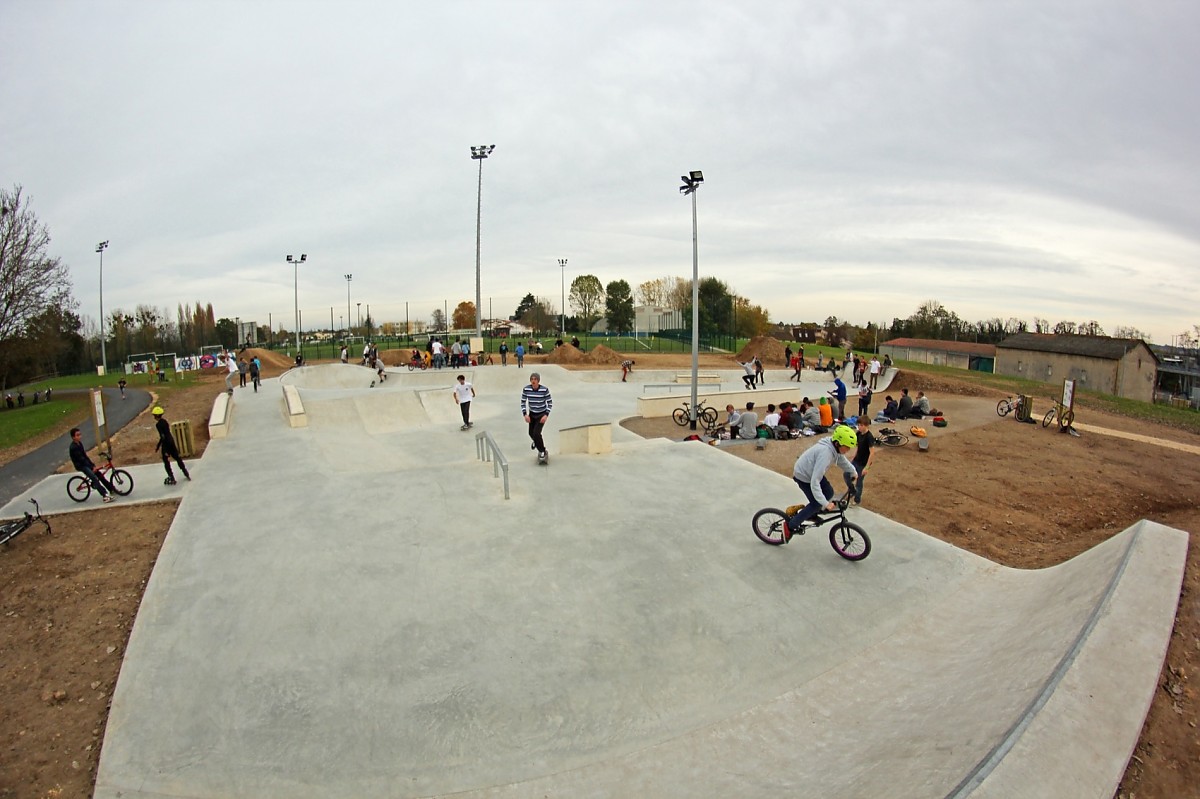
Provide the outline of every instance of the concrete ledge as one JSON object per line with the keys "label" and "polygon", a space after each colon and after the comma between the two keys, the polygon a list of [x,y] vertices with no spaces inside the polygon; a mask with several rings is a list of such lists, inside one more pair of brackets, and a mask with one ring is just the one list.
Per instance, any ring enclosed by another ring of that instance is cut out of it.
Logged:
{"label": "concrete ledge", "polygon": [[[705,373],[701,372],[697,376],[698,383],[707,384],[721,383],[721,377],[716,373],[709,372]],[[686,383],[690,384],[691,380],[691,372],[686,373],[677,373],[675,376],[675,383]]]}
{"label": "concrete ledge", "polygon": [[230,393],[222,391],[215,399],[208,423],[209,439],[224,438],[228,436],[231,411]]}
{"label": "concrete ledge", "polygon": [[[766,407],[770,402],[778,405],[786,399],[797,403],[806,395],[814,399],[823,394],[823,387],[781,383],[768,388],[762,387],[756,390],[742,388],[735,390],[722,391],[718,390],[698,392],[698,399],[703,400],[706,406],[717,409],[722,415],[726,404],[733,404],[736,409],[743,409],[747,401],[752,401],[765,412]],[[681,407],[684,400],[690,401],[690,396],[680,393],[638,397],[637,402],[637,415],[648,418],[670,416],[676,407]]]}
{"label": "concrete ledge", "polygon": [[295,385],[288,384],[283,386],[284,408],[284,415],[290,427],[307,427],[308,423],[306,412],[298,390]]}
{"label": "concrete ledge", "polygon": [[612,451],[612,423],[599,423],[561,429],[559,433],[560,452],[566,454],[580,453],[585,454],[604,454]]}

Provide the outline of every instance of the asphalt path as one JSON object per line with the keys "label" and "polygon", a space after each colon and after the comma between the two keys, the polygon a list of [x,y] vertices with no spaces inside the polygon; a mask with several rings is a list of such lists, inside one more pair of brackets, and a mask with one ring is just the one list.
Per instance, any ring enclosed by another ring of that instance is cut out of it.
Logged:
{"label": "asphalt path", "polygon": [[[46,477],[54,473],[68,458],[68,431],[64,429],[61,436],[0,468],[0,506],[6,504]],[[151,394],[143,389],[126,388],[126,399],[122,402],[119,390],[114,388],[104,388],[105,408],[108,418],[110,436],[125,427],[150,404]],[[81,429],[84,446],[90,450],[96,444],[94,427],[90,424],[82,424]],[[55,392],[55,397],[86,393],[85,389]]]}

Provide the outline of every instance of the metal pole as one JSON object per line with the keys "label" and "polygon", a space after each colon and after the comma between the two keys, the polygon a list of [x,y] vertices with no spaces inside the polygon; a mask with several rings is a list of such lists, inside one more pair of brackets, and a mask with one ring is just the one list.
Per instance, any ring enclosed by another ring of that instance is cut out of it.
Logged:
{"label": "metal pole", "polygon": [[350,312],[351,302],[350,285],[352,278],[352,274],[348,273],[344,275],[347,282],[347,312],[346,316],[347,322],[352,318]]}
{"label": "metal pole", "polygon": [[298,306],[298,262],[293,262],[294,266],[294,299],[295,321],[295,340],[296,354],[300,354],[300,336],[299,332],[300,324],[300,316]]}
{"label": "metal pole", "polygon": [[561,319],[560,324],[560,338],[565,338],[565,267],[567,263],[567,259],[559,259],[559,264],[561,268],[561,276],[562,306],[560,315]]}
{"label": "metal pole", "polygon": [[690,430],[696,431],[697,427],[698,377],[698,358],[699,338],[698,323],[699,319],[698,306],[698,239],[697,216],[697,193],[694,189],[691,193],[692,199],[693,223],[693,263],[692,308],[692,354],[691,377],[691,405],[689,411]]}
{"label": "metal pole", "polygon": [[482,337],[481,296],[481,276],[480,261],[481,239],[481,203],[482,181],[482,163],[495,148],[495,144],[485,146],[471,146],[471,158],[479,161],[477,197],[477,229],[476,252],[476,301],[475,305],[476,335]]}

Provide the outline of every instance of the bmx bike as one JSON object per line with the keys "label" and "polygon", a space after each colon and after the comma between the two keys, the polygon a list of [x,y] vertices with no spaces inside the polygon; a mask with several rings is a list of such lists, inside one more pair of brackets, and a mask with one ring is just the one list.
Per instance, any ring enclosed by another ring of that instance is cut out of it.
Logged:
{"label": "bmx bike", "polygon": [[892,447],[903,447],[910,441],[908,436],[894,429],[883,427],[875,437],[876,442],[883,446]]}
{"label": "bmx bike", "polygon": [[[843,558],[852,561],[864,560],[871,553],[871,542],[864,529],[846,518],[846,510],[849,505],[851,495],[848,491],[835,501],[836,511],[823,510],[804,522],[791,536],[804,535],[808,529],[820,527],[833,521],[829,534],[830,544],[836,553]],[[765,543],[776,546],[787,543],[786,526],[789,517],[802,509],[805,505],[792,505],[786,511],[775,508],[765,508],[754,514],[752,526],[757,537]]]}
{"label": "bmx bike", "polygon": [[[105,461],[95,469],[96,476],[105,475],[112,486],[115,493],[122,496],[130,495],[134,485],[133,477],[128,471],[115,467],[109,453],[102,451],[97,455]],[[67,492],[69,497],[76,502],[84,502],[89,498],[93,489],[89,480],[82,474],[76,474],[67,481]]]}
{"label": "bmx bike", "polygon": [[36,523],[44,524],[47,534],[52,532],[49,521],[42,516],[39,505],[34,498],[29,500],[35,507],[34,515],[26,511],[22,518],[0,523],[0,545],[6,544]]}

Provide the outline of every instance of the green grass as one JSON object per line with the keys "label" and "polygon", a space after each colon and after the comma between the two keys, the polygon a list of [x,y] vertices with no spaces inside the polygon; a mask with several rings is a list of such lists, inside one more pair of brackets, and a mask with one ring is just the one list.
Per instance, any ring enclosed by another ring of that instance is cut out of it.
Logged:
{"label": "green grass", "polygon": [[[1178,408],[1164,404],[1150,403],[1117,397],[1081,388],[1077,385],[1075,397],[1076,419],[1086,425],[1087,417],[1079,413],[1080,408],[1105,412],[1134,419],[1148,421],[1194,432],[1200,434],[1200,414],[1189,408]],[[900,369],[943,377],[997,390],[1010,395],[1023,394],[1033,397],[1039,407],[1049,409],[1049,399],[1059,399],[1063,382],[1050,383],[944,366],[929,365],[917,362],[897,361],[895,365]]]}
{"label": "green grass", "polygon": [[[167,383],[158,383],[153,376],[143,374],[127,375],[111,373],[101,377],[93,373],[88,373],[58,377],[26,384],[19,387],[24,391],[28,402],[34,390],[43,391],[49,386],[56,392],[65,389],[88,389],[102,386],[116,388],[119,380],[124,376],[128,387],[150,389],[159,392],[167,392],[180,388],[189,388],[199,384],[198,372],[176,372],[172,369],[166,370]],[[7,390],[15,396],[17,387]]]}
{"label": "green grass", "polygon": [[11,447],[40,436],[53,429],[60,427],[65,437],[69,425],[77,424],[87,416],[89,403],[87,395],[73,395],[69,397],[56,397],[49,403],[28,404],[23,408],[0,410],[0,449]]}

